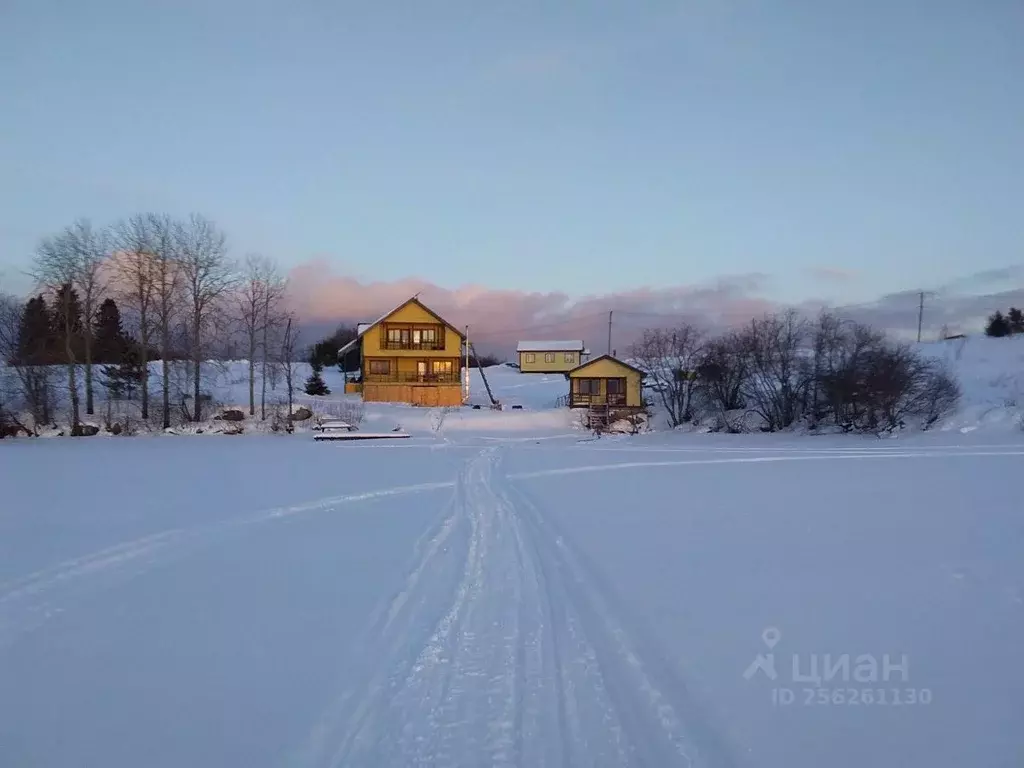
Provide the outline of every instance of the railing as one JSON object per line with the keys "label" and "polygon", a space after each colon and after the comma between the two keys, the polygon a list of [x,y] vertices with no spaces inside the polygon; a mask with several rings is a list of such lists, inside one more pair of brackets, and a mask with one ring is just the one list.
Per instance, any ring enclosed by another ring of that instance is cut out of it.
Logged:
{"label": "railing", "polygon": [[388,350],[430,351],[439,351],[445,349],[445,344],[442,340],[423,342],[413,342],[391,341],[385,340],[383,343],[383,349]]}
{"label": "railing", "polygon": [[460,384],[460,374],[456,373],[430,373],[426,374],[412,373],[384,374],[368,374],[363,377],[363,383],[414,383],[437,384]]}
{"label": "railing", "polygon": [[594,394],[572,393],[569,397],[569,407],[584,407],[596,405],[619,407],[626,405],[626,395],[618,393],[605,394]]}

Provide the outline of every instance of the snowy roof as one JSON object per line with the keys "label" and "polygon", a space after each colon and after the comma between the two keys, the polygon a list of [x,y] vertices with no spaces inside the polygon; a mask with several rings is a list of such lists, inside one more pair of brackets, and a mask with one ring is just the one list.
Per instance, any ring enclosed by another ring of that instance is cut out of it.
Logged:
{"label": "snowy roof", "polygon": [[547,341],[519,341],[517,348],[517,352],[539,352],[562,351],[584,351],[584,342],[581,340],[549,340]]}

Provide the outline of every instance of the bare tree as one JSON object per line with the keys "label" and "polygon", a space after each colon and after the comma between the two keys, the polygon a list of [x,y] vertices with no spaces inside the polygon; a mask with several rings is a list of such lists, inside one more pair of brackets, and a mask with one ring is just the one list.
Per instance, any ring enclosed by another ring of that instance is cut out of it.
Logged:
{"label": "bare tree", "polygon": [[249,415],[255,415],[255,384],[257,356],[259,356],[262,371],[261,418],[266,418],[265,407],[268,374],[269,336],[272,327],[278,319],[276,310],[283,294],[284,283],[280,278],[275,264],[263,256],[251,254],[246,257],[240,282],[235,298],[237,316],[247,349],[249,402]]}
{"label": "bare tree", "polygon": [[728,412],[745,407],[742,393],[749,374],[748,364],[744,341],[741,335],[735,332],[731,332],[723,336],[712,340],[705,347],[698,370],[697,385],[704,405],[713,409],[718,413],[723,428],[731,432],[735,429],[729,422]]}
{"label": "bare tree", "polygon": [[780,314],[767,315],[762,319],[752,321],[742,335],[749,371],[743,390],[744,399],[752,410],[762,417],[770,431],[789,427],[800,415],[805,392],[811,378],[809,352],[806,346],[807,336],[807,323],[795,311],[790,310]]}
{"label": "bare tree", "polygon": [[39,425],[50,422],[53,399],[51,369],[48,358],[47,338],[27,335],[23,326],[24,310],[14,297],[3,295],[0,299],[0,367],[4,371],[8,395],[12,401],[9,406],[12,410],[18,407],[18,399],[31,412],[33,424],[33,433],[37,435]]}
{"label": "bare tree", "polygon": [[121,303],[134,313],[138,326],[140,344],[139,359],[143,373],[140,384],[141,417],[144,422],[149,420],[149,355],[153,330],[154,282],[154,255],[156,248],[157,234],[155,229],[158,219],[155,215],[139,214],[121,222],[115,227],[113,237],[115,249],[114,268],[114,278]]}
{"label": "bare tree", "polygon": [[163,430],[171,426],[171,407],[170,403],[171,383],[171,370],[175,325],[180,312],[182,276],[176,245],[176,223],[166,215],[150,214],[148,218],[152,233],[152,249],[150,259],[150,273],[152,284],[154,330],[159,344],[161,360],[161,378],[162,388],[161,419]]}
{"label": "bare tree", "polygon": [[186,302],[186,315],[184,319],[188,337],[188,350],[192,367],[193,421],[202,421],[202,364],[207,355],[215,328],[213,321],[233,286],[234,276],[233,265],[228,261],[224,235],[213,222],[194,213],[187,222],[180,223],[175,229],[178,257],[178,267]]}
{"label": "bare tree", "polygon": [[267,275],[266,289],[263,295],[263,313],[261,356],[261,419],[266,419],[266,397],[271,365],[270,360],[270,335],[284,331],[283,340],[287,342],[290,334],[298,334],[290,327],[292,320],[291,313],[278,311],[287,291],[287,281],[281,277],[275,269]]}
{"label": "bare tree", "polygon": [[649,329],[644,331],[642,337],[632,348],[630,353],[637,367],[643,371],[651,388],[655,390],[668,415],[670,426],[675,427],[689,420],[692,415],[692,400],[697,372],[705,342],[703,334],[693,325],[685,323],[670,329]]}
{"label": "bare tree", "polygon": [[70,232],[66,230],[56,235],[44,238],[38,246],[34,257],[33,274],[39,286],[53,297],[59,325],[57,329],[62,342],[63,361],[66,367],[66,379],[70,410],[71,434],[77,434],[80,429],[81,419],[77,374],[79,341],[82,333],[81,309],[74,284],[78,274],[78,256],[77,247]]}
{"label": "bare tree", "polygon": [[289,313],[285,320],[284,331],[278,361],[284,375],[287,393],[288,409],[288,419],[290,424],[292,419],[297,363],[296,359],[298,348],[299,333],[293,324],[293,318]]}

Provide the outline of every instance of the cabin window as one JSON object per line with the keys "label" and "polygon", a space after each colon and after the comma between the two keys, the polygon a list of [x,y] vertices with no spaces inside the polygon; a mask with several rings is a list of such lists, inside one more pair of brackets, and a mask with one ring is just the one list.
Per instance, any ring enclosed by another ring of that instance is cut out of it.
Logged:
{"label": "cabin window", "polygon": [[565,352],[564,355],[564,363],[571,363],[575,362],[575,353],[571,352]]}
{"label": "cabin window", "polygon": [[535,354],[533,353],[527,353],[525,356],[525,362],[530,363],[534,363],[535,361]]}
{"label": "cabin window", "polygon": [[376,375],[390,375],[390,360],[369,360],[369,373]]}
{"label": "cabin window", "polygon": [[623,378],[611,378],[607,380],[607,394],[612,395],[621,395],[625,394],[626,388],[626,380]]}
{"label": "cabin window", "polygon": [[545,363],[555,363],[555,353],[545,353],[544,359]]}
{"label": "cabin window", "polygon": [[577,393],[585,395],[596,395],[600,394],[601,388],[601,380],[596,378],[590,378],[588,379],[582,378],[577,380]]}

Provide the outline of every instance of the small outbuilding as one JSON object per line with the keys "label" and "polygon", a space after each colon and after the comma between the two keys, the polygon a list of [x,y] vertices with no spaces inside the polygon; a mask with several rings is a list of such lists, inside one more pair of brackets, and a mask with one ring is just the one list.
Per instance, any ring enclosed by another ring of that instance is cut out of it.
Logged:
{"label": "small outbuilding", "polygon": [[604,407],[627,410],[639,410],[643,408],[642,385],[644,374],[641,370],[610,355],[602,355],[574,368],[566,374],[570,387],[568,404],[570,408],[583,408]]}
{"label": "small outbuilding", "polygon": [[519,341],[517,348],[518,363],[521,373],[565,373],[579,366],[585,359],[587,352],[583,340],[543,340],[541,341]]}

